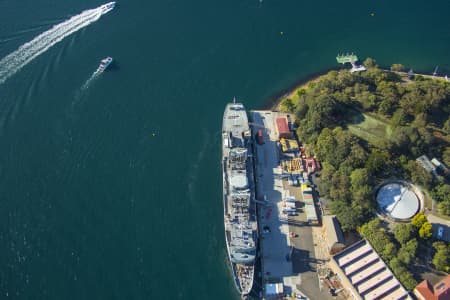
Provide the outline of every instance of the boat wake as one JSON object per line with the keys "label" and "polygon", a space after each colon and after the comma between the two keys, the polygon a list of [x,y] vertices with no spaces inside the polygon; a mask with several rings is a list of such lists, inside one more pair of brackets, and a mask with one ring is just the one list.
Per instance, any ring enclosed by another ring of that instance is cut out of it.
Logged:
{"label": "boat wake", "polygon": [[106,58],[101,60],[101,62],[99,66],[96,70],[91,76],[85,83],[81,88],[81,90],[85,90],[89,87],[90,83],[105,71],[111,63],[112,63],[113,59],[112,57],[108,57]]}
{"label": "boat wake", "polygon": [[94,79],[94,76],[92,76],[81,86],[80,90],[83,91],[89,88],[89,87],[91,83]]}
{"label": "boat wake", "polygon": [[29,42],[25,43],[16,50],[0,60],[0,84],[4,83],[9,78],[34,59],[54,45],[70,35],[98,20],[104,14],[110,11],[114,7],[114,3],[112,2],[97,8],[86,10],[55,26],[39,35]]}
{"label": "boat wake", "polygon": [[95,73],[93,73],[89,79],[81,86],[81,91],[83,91],[87,89],[88,89],[91,84],[96,78],[99,75]]}

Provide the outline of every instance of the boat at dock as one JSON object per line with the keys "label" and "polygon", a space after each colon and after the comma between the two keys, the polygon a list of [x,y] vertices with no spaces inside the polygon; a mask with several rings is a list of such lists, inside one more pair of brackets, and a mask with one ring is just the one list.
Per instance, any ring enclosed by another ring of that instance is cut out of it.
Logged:
{"label": "boat at dock", "polygon": [[227,249],[236,287],[240,294],[244,297],[250,293],[253,285],[258,234],[256,213],[255,184],[253,173],[252,149],[253,143],[246,110],[243,104],[234,102],[226,105],[223,118],[222,135],[222,155],[224,222]]}

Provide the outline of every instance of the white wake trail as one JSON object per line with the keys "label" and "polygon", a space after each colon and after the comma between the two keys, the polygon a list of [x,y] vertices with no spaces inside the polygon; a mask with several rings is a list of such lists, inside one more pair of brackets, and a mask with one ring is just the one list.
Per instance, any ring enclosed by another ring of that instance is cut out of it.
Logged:
{"label": "white wake trail", "polygon": [[97,78],[98,74],[97,73],[93,73],[89,79],[82,85],[81,90],[83,91],[89,88],[89,87],[93,80]]}
{"label": "white wake trail", "polygon": [[109,10],[105,12],[104,5],[97,8],[86,10],[79,14],[61,23],[54,26],[47,31],[39,35],[29,42],[26,43],[21,46],[15,51],[0,60],[0,84],[4,83],[9,78],[30,62],[35,58],[66,37],[98,20],[102,15],[109,11]]}

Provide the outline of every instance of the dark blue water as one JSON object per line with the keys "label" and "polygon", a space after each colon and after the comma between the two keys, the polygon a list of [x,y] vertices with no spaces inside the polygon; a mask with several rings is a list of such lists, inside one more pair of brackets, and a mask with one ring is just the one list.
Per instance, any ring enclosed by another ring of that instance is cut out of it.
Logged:
{"label": "dark blue water", "polygon": [[[271,0],[189,1],[130,1],[121,1],[117,8],[96,22],[69,36],[36,58],[0,85],[0,298],[23,299],[237,299],[227,261],[223,233],[220,161],[220,131],[224,104],[235,96],[250,108],[260,108],[277,93],[316,72],[336,66],[335,56],[339,52],[355,52],[361,57],[373,57],[382,65],[401,63],[416,70],[431,73],[438,64],[440,73],[450,72],[450,2],[446,0],[430,1],[275,1]],[[31,1],[0,0],[0,59],[43,32],[86,9],[98,7],[102,2],[89,0]],[[92,80],[83,88],[101,59],[110,55],[117,61],[111,70]]]}

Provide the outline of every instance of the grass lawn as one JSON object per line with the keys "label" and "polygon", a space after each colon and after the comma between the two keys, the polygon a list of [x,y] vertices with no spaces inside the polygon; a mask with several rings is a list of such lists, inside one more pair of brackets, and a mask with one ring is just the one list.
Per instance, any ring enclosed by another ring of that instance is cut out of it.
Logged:
{"label": "grass lawn", "polygon": [[368,114],[359,112],[359,111],[350,108],[345,119],[349,120],[347,127],[350,132],[355,135],[371,144],[375,146],[381,146],[383,142],[390,134],[390,126],[386,122],[372,116]]}

